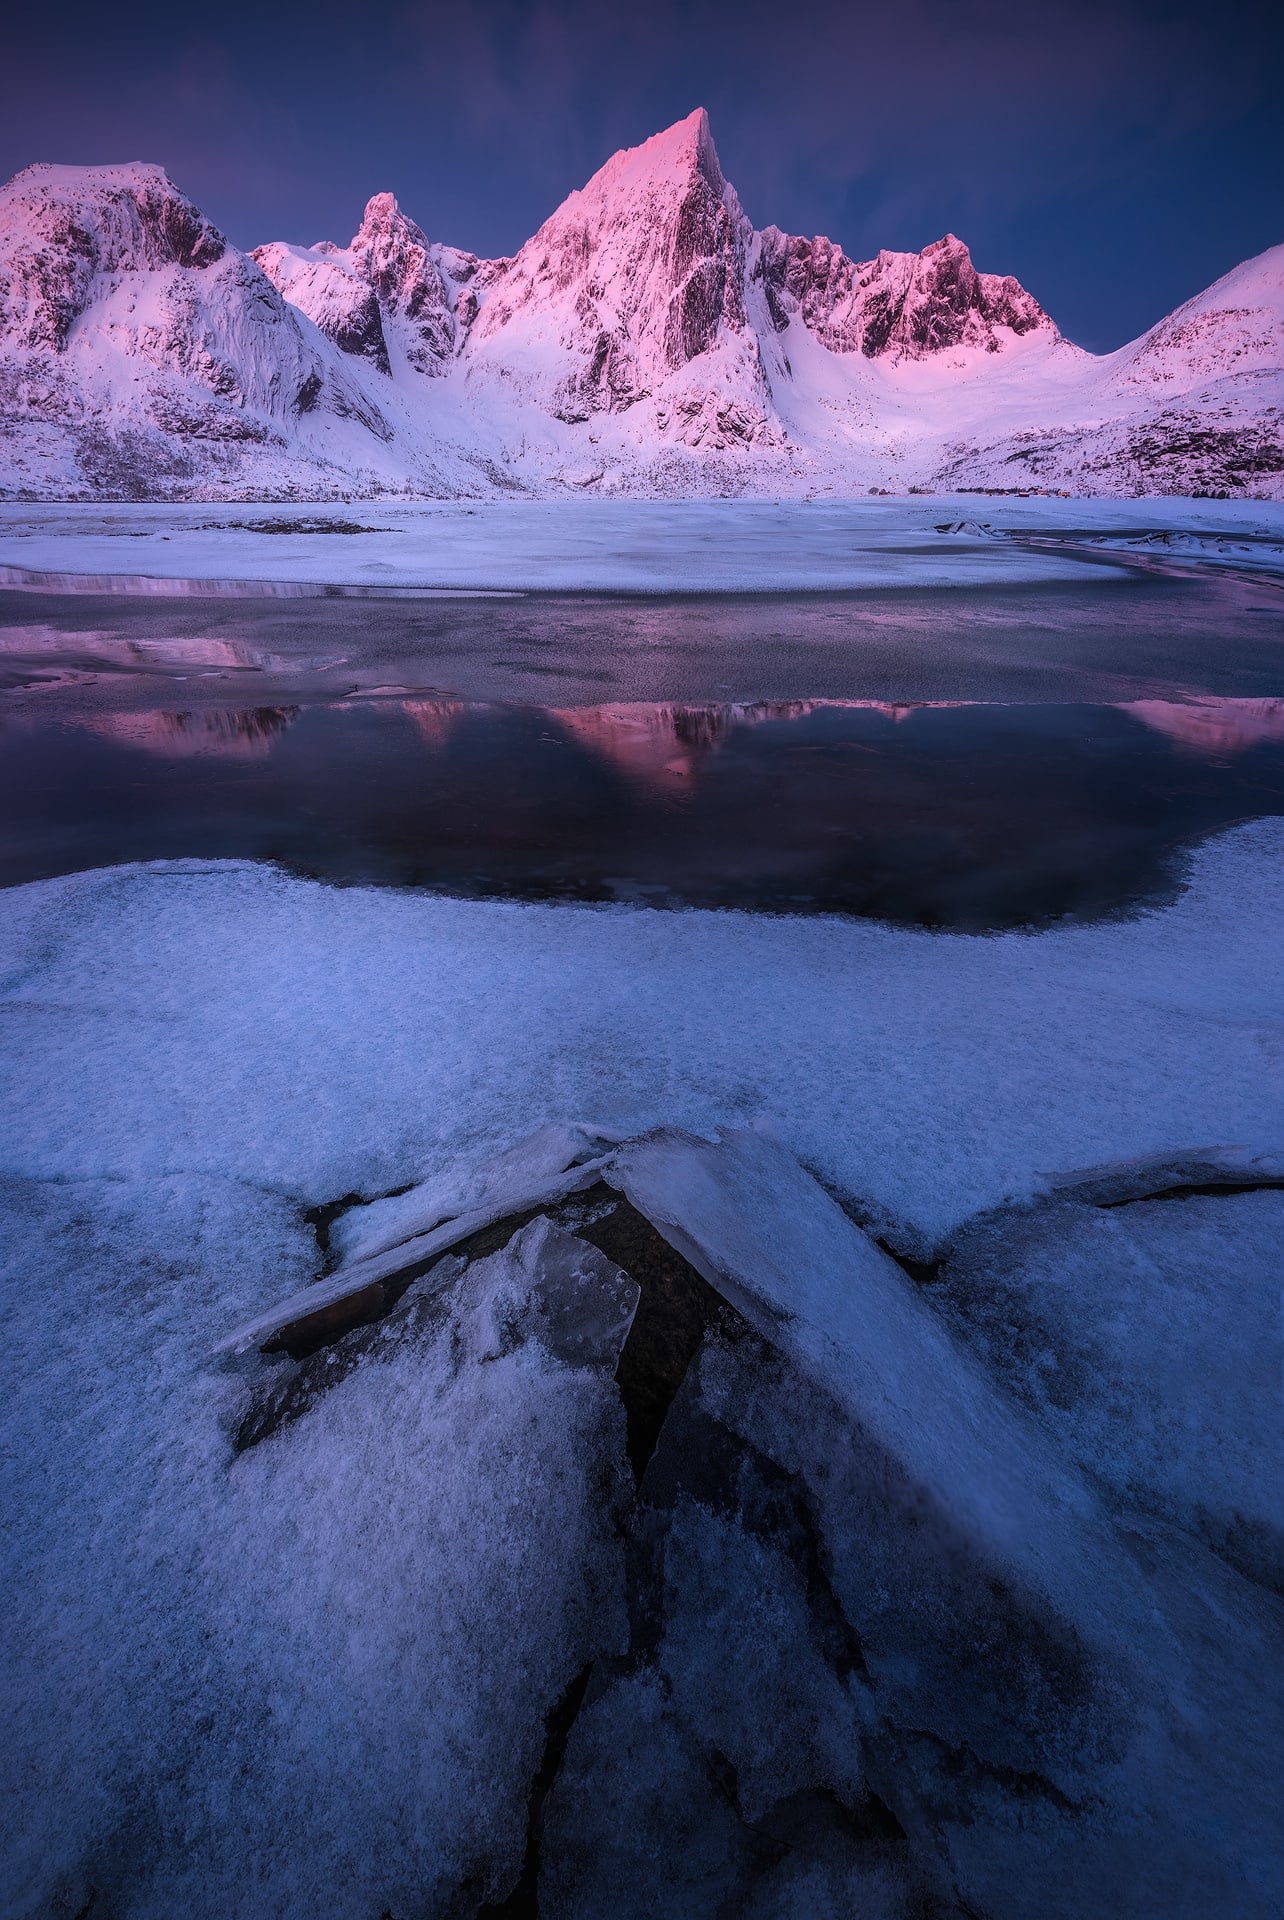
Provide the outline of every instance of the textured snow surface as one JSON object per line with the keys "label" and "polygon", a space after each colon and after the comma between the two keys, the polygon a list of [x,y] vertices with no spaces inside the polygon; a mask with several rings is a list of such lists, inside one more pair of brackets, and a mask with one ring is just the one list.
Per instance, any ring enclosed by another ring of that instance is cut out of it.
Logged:
{"label": "textured snow surface", "polygon": [[[556,1306],[565,1271],[558,1241],[597,1265],[599,1286],[617,1286],[603,1257],[536,1222],[508,1251],[472,1268],[410,1336],[324,1394],[303,1417],[234,1459],[228,1435],[245,1398],[241,1381],[201,1367],[201,1332],[261,1275],[301,1271],[308,1237],[282,1202],[248,1187],[188,1178],[152,1182],[5,1183],[5,1337],[17,1381],[2,1413],[8,1518],[5,1693],[6,1915],[78,1913],[90,1897],[123,1916],[242,1916],[444,1911],[460,1882],[473,1881],[476,1901],[505,1894],[522,1864],[527,1786],[542,1757],[544,1715],[585,1661],[625,1632],[613,1506],[623,1483],[623,1415],[610,1377],[616,1347],[562,1359],[530,1292]],[[31,1287],[30,1248],[43,1246],[41,1286]]]}
{"label": "textured snow surface", "polygon": [[[1284,574],[1284,504],[1199,501],[977,501],[962,496],[925,502],[711,502],[513,501],[360,508],[361,534],[306,531],[318,518],[314,508],[249,508],[229,517],[190,507],[0,504],[0,584],[80,585],[84,590],[183,591],[223,581],[482,590],[673,592],[755,592],[1016,584],[1025,581],[1111,579],[1121,557],[1147,564],[1229,567]],[[1027,546],[1030,540],[1064,541],[1075,549]],[[269,529],[293,523],[305,530],[283,533]]]}
{"label": "textured snow surface", "polygon": [[1190,886],[1171,906],[1119,924],[990,938],[913,933],[857,922],[452,901],[319,886],[248,865],[179,863],[80,875],[3,895],[3,1132],[8,1166],[31,1176],[135,1178],[181,1169],[254,1182],[319,1202],[353,1190],[374,1194],[440,1173],[465,1151],[500,1151],[544,1121],[573,1115],[628,1132],[667,1122],[702,1129],[764,1113],[806,1162],[922,1244],[937,1241],[970,1214],[1040,1187],[1045,1174],[1136,1155],[1219,1146],[1279,1149],[1284,827],[1272,819],[1238,828],[1192,856]]}
{"label": "textured snow surface", "polygon": [[1279,1385],[1284,1367],[1284,1192],[1263,1191],[1096,1208],[1067,1201],[1032,1214],[980,1225],[968,1233],[946,1269],[940,1289],[989,1366],[1033,1408],[1069,1453],[1118,1497],[1166,1517],[1207,1540],[1245,1572],[1284,1591],[1284,1487]]}
{"label": "textured snow surface", "polygon": [[[453,1915],[508,1896],[529,1857],[528,1798],[560,1723],[565,1746],[537,1821],[542,1910],[571,1915],[866,1914],[1091,1920],[1269,1918],[1278,1880],[1278,1602],[1266,1590],[1280,1473],[1266,1374],[1278,1336],[1276,1195],[1091,1208],[1053,1176],[1118,1159],[1280,1151],[1284,828],[1270,820],[1205,844],[1176,903],[1130,922],[1000,939],[901,933],[862,923],[466,903],[315,886],[251,866],[179,864],[93,873],[0,894],[3,1069],[4,1460],[6,1912],[167,1916]],[[300,1204],[421,1184],[336,1223],[338,1243],[366,1251],[654,1124],[711,1130],[770,1120],[715,1147],[669,1134],[618,1149],[621,1179],[749,1319],[708,1332],[632,1502],[616,1361],[639,1295],[609,1260],[542,1220],[470,1267],[450,1255],[382,1321],[299,1363],[208,1360],[227,1328],[308,1285],[320,1259]],[[924,1294],[789,1158],[782,1140],[902,1245],[959,1240],[935,1293]],[[1013,1194],[1035,1204],[996,1223],[967,1218]]]}
{"label": "textured snow surface", "polygon": [[634,149],[616,154],[510,259],[485,261],[429,238],[386,191],[375,194],[350,245],[273,242],[239,254],[156,166],[28,167],[0,190],[0,492],[26,497],[221,498],[449,497],[593,490],[662,497],[1029,485],[1108,495],[1193,492],[1278,499],[1284,486],[1284,247],[1246,262],[1119,353],[1096,358],[1067,342],[1033,296],[1009,276],[977,271],[965,244],[950,234],[916,254],[886,252],[856,263],[829,239],[755,230],[722,173],[705,114],[700,110]]}

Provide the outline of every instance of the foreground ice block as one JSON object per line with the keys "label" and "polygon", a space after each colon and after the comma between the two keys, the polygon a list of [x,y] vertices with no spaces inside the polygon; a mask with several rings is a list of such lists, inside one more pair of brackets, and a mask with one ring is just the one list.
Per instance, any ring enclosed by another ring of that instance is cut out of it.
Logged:
{"label": "foreground ice block", "polygon": [[[733,1133],[716,1142],[665,1131],[622,1149],[609,1176],[762,1335],[759,1353],[743,1342],[709,1348],[684,1391],[694,1438],[666,1468],[663,1436],[649,1479],[671,1474],[670,1499],[749,1512],[755,1460],[803,1491],[826,1579],[860,1646],[864,1771],[924,1857],[937,1857],[968,1906],[1008,1920],[1099,1920],[1143,1914],[1268,1916],[1284,1874],[1284,1836],[1271,1776],[1284,1724],[1278,1657],[1284,1615],[1275,1599],[1229,1570],[1187,1534],[1104,1500],[1036,1420],[985,1373],[900,1269],[862,1234],[780,1146],[756,1133]],[[691,1465],[740,1448],[732,1496],[711,1494]]]}
{"label": "foreground ice block", "polygon": [[577,1125],[552,1124],[538,1130],[508,1151],[470,1167],[464,1162],[402,1195],[354,1208],[337,1222],[330,1238],[349,1256],[333,1275],[279,1302],[228,1332],[215,1344],[215,1353],[237,1353],[297,1330],[304,1334],[342,1330],[341,1309],[348,1305],[352,1322],[377,1314],[392,1303],[385,1284],[425,1268],[463,1240],[497,1222],[562,1199],[594,1183],[606,1161],[587,1157],[608,1138]]}
{"label": "foreground ice block", "polygon": [[351,1209],[336,1221],[331,1231],[331,1243],[346,1264],[362,1261],[432,1230],[445,1220],[501,1206],[513,1212],[512,1197],[551,1184],[571,1168],[599,1156],[606,1147],[619,1142],[622,1135],[575,1123],[549,1122],[504,1151],[484,1159],[461,1157],[441,1172],[395,1196]]}
{"label": "foreground ice block", "polygon": [[[17,1577],[0,1626],[11,1684],[0,1695],[0,1910],[11,1920],[102,1910],[134,1920],[299,1920],[454,1914],[507,1898],[525,1857],[529,1786],[543,1759],[546,1717],[588,1661],[618,1646],[625,1631],[620,1525],[631,1488],[614,1366],[637,1290],[602,1254],[540,1220],[453,1282],[296,1419],[237,1456],[227,1443],[246,1381],[197,1359],[226,1287],[255,1264],[287,1268],[306,1248],[285,1204],[253,1190],[174,1179],[166,1183],[0,1183],[6,1343],[22,1381],[0,1410],[9,1575]],[[40,1288],[19,1287],[18,1228],[45,1249]]]}

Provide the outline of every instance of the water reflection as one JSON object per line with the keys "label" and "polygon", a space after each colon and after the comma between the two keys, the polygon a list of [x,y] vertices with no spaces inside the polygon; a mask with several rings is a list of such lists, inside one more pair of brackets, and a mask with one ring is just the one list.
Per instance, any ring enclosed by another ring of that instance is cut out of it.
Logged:
{"label": "water reflection", "polygon": [[1284,701],[1232,700],[1089,706],[1018,706],[842,700],[522,706],[423,698],[356,699],[313,705],[96,713],[60,725],[40,720],[30,709],[2,721],[0,875],[7,883],[114,861],[194,856],[267,858],[325,878],[427,888],[468,896],[505,896],[855,914],[936,927],[995,928],[1112,911],[1160,888],[1172,853],[1199,835],[1252,815],[1284,812]]}
{"label": "water reflection", "polygon": [[[906,718],[916,707],[861,700],[761,701],[696,706],[640,702],[616,703],[596,707],[547,710],[547,718],[572,735],[582,746],[602,756],[622,773],[643,784],[661,788],[672,782],[690,782],[703,760],[737,730],[772,723],[798,721],[824,711],[861,711],[882,714],[896,721]],[[959,703],[918,703],[939,706]]]}
{"label": "water reflection", "polygon": [[275,740],[297,719],[298,708],[263,707],[246,710],[221,711],[120,713],[104,715],[81,723],[91,732],[116,744],[168,758],[208,755],[238,759],[267,757]]}
{"label": "water reflection", "polygon": [[1185,702],[1146,700],[1127,703],[1121,709],[1150,727],[1203,754],[1213,756],[1239,753],[1263,743],[1284,741],[1284,699],[1242,699],[1205,697]]}

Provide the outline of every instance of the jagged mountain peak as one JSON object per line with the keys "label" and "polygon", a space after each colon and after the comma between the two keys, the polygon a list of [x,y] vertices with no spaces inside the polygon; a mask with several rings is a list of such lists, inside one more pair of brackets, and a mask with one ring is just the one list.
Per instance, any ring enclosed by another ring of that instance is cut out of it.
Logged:
{"label": "jagged mountain peak", "polygon": [[228,249],[223,235],[170,180],[162,166],[133,162],[92,168],[38,163],[21,171],[0,190],[0,337],[19,347],[62,351],[74,323],[85,306],[95,274],[211,267],[222,260]]}
{"label": "jagged mountain peak", "polygon": [[613,156],[582,188],[571,194],[513,259],[491,274],[470,343],[492,360],[502,346],[523,352],[554,416],[572,423],[602,412],[620,413],[653,399],[660,433],[711,446],[776,437],[756,341],[744,308],[745,267],[753,230],[723,176],[703,108],[649,140]]}
{"label": "jagged mountain peak", "polygon": [[621,150],[611,156],[578,193],[573,193],[565,204],[569,206],[579,201],[612,200],[669,188],[682,191],[698,174],[713,195],[721,198],[727,187],[714,144],[707,111],[701,106],[686,117],[634,147]]}
{"label": "jagged mountain peak", "polygon": [[773,326],[782,333],[796,317],[831,353],[860,353],[868,358],[919,359],[949,349],[981,349],[992,354],[1033,331],[1058,340],[1056,327],[1037,301],[1013,277],[978,273],[967,245],[951,232],[916,253],[882,250],[871,261],[855,262],[826,237],[789,236],[770,226],[763,231],[755,272],[762,282]]}
{"label": "jagged mountain peak", "polygon": [[457,338],[456,285],[470,278],[478,264],[475,259],[432,244],[417,223],[403,212],[394,194],[384,190],[368,200],[359,229],[346,249],[326,240],[306,250],[277,242],[255,249],[253,256],[284,296],[342,350],[369,360],[387,374],[391,371],[390,342],[395,342],[412,371],[432,375],[444,371],[452,358]]}

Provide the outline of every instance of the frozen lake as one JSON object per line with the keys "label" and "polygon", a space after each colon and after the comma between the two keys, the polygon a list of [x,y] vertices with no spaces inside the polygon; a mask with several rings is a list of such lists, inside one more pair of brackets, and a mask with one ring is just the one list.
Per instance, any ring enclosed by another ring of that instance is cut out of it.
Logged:
{"label": "frozen lake", "polygon": [[1278,588],[1232,577],[1183,579],[1132,571],[1104,581],[796,595],[266,599],[0,593],[1,880],[8,884],[141,859],[260,858],[324,879],[417,887],[469,897],[550,898],[870,915],[896,923],[983,929],[1115,912],[1170,885],[1175,854],[1211,830],[1284,810],[1284,660]]}
{"label": "frozen lake", "polygon": [[[259,530],[241,552],[170,510],[109,508],[96,552],[71,508],[27,536],[26,572],[81,574],[66,591],[0,590],[0,1323],[13,1383],[0,1406],[6,1532],[0,1744],[7,1913],[233,1920],[667,1912],[1065,1920],[1274,1920],[1284,1852],[1277,1802],[1284,1536],[1279,1430],[1284,900],[1284,595],[1261,567],[1038,555],[894,523],[852,560],[851,513],[593,516],[595,591],[530,591],[544,509],[513,516],[504,593],[501,515],[439,514],[476,597],[370,592],[380,555],[342,564]],[[667,596],[663,535],[687,528],[711,573],[780,575],[797,532],[797,590]],[[260,569],[253,593],[179,591],[220,563]],[[1115,503],[1098,521],[1143,542],[1163,503]],[[298,595],[263,590],[285,545]]]}

